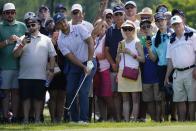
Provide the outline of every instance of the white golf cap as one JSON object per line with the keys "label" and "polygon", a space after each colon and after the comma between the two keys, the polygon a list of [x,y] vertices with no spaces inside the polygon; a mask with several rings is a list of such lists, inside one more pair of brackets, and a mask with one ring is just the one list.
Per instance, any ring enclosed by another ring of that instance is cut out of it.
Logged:
{"label": "white golf cap", "polygon": [[125,7],[128,5],[132,5],[136,7],[136,3],[133,1],[128,1],[125,3]]}
{"label": "white golf cap", "polygon": [[30,18],[36,17],[36,16],[34,12],[27,12],[24,16],[24,20],[26,20]]}
{"label": "white golf cap", "polygon": [[4,3],[3,10],[4,11],[11,10],[15,10],[15,5],[12,3],[6,3],[5,5]]}
{"label": "white golf cap", "polygon": [[181,17],[177,15],[176,15],[172,17],[171,20],[171,24],[180,23],[182,23],[183,22]]}
{"label": "white golf cap", "polygon": [[105,9],[103,13],[103,14],[107,15],[108,14],[113,14],[113,10],[109,9]]}
{"label": "white golf cap", "polygon": [[82,11],[83,10],[81,5],[79,4],[73,4],[71,10],[71,12],[75,10],[79,10],[81,13]]}

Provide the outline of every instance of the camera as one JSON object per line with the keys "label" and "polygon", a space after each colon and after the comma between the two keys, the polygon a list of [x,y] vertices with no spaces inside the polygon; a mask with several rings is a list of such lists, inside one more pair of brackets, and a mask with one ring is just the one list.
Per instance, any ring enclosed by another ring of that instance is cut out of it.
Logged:
{"label": "camera", "polygon": [[31,41],[31,33],[29,32],[25,32],[25,38],[27,39],[27,43],[30,43]]}
{"label": "camera", "polygon": [[147,40],[149,44],[152,45],[151,40],[151,36],[146,36],[146,42]]}

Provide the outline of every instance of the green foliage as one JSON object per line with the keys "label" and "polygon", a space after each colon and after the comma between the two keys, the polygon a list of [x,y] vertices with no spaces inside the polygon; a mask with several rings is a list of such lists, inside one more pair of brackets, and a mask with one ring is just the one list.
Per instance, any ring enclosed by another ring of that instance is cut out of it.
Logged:
{"label": "green foliage", "polygon": [[162,0],[165,4],[166,2],[169,7],[171,11],[173,9],[175,8],[183,10],[184,14],[185,12],[186,21],[187,25],[192,26],[190,27],[196,28],[196,23],[195,25],[196,17],[196,0]]}
{"label": "green foliage", "polygon": [[[0,0],[0,7],[2,7],[4,3],[8,2],[12,2],[16,5],[17,11],[17,18],[18,20],[22,20],[24,15],[27,11],[32,11],[36,12],[41,5],[44,4],[48,6],[51,10],[51,14],[53,14],[53,12],[54,8],[57,3],[63,3],[68,10],[68,12],[71,8],[72,4],[76,3],[80,3],[84,8],[85,15],[85,19],[89,21],[93,21],[94,17],[95,17],[97,12],[99,8],[99,4],[100,0]],[[196,17],[196,0],[132,0],[135,1],[137,4],[138,12],[139,12],[145,7],[149,7],[153,9],[154,12],[156,7],[159,4],[163,3],[167,5],[169,7],[170,11],[174,8],[178,8],[183,10],[185,12],[187,24],[192,27],[195,28],[196,28],[196,23],[195,25]],[[111,7],[111,3],[112,3],[116,0],[109,0],[109,2],[108,6]],[[120,0],[125,3],[125,2],[129,0]],[[70,12],[67,13],[70,14]]]}

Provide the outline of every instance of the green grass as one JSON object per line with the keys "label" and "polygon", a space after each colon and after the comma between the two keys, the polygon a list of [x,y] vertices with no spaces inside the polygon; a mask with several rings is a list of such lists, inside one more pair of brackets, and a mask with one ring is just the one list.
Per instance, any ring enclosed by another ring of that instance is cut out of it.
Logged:
{"label": "green grass", "polygon": [[45,118],[46,122],[42,124],[29,124],[25,125],[21,124],[1,124],[0,127],[0,131],[7,130],[45,130],[43,131],[50,130],[69,130],[91,131],[196,131],[196,122],[172,122],[174,123],[168,122],[158,123],[152,122],[148,120],[147,122],[143,123],[130,123],[132,122],[126,123],[119,123],[111,122],[97,123],[93,123],[93,122],[87,125],[72,124],[68,123],[64,123],[56,124],[50,123],[50,120],[47,108],[44,113],[46,115]]}
{"label": "green grass", "polygon": [[150,122],[151,121],[144,123],[115,123],[111,122],[99,123],[91,123],[87,125],[69,124],[68,123],[54,124],[48,122],[41,124],[30,124],[26,125],[18,124],[12,124],[0,125],[0,129],[1,131],[4,130],[71,130],[82,129],[85,131],[89,130],[90,131],[93,127],[93,131],[100,130],[98,131],[103,131],[104,129],[108,131],[111,130],[111,131],[122,130],[138,130],[138,131],[146,129],[144,130],[147,131],[160,131],[165,130],[170,131],[196,131],[196,122],[192,123],[194,122],[174,123],[166,122],[162,123],[158,123]]}

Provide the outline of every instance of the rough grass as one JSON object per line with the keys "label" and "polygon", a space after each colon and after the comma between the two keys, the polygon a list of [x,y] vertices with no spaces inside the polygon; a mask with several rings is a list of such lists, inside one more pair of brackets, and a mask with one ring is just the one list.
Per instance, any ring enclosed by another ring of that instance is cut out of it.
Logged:
{"label": "rough grass", "polygon": [[45,121],[47,122],[40,124],[29,124],[25,125],[21,124],[1,124],[0,127],[0,131],[7,130],[40,130],[65,130],[88,131],[133,131],[196,131],[196,122],[172,122],[174,123],[168,122],[158,123],[152,122],[148,120],[147,122],[143,123],[128,122],[126,123],[123,122],[119,123],[112,122],[94,123],[89,123],[88,125],[84,125],[65,123],[56,124],[50,123],[50,120],[47,108],[44,113],[46,115],[45,117]]}

